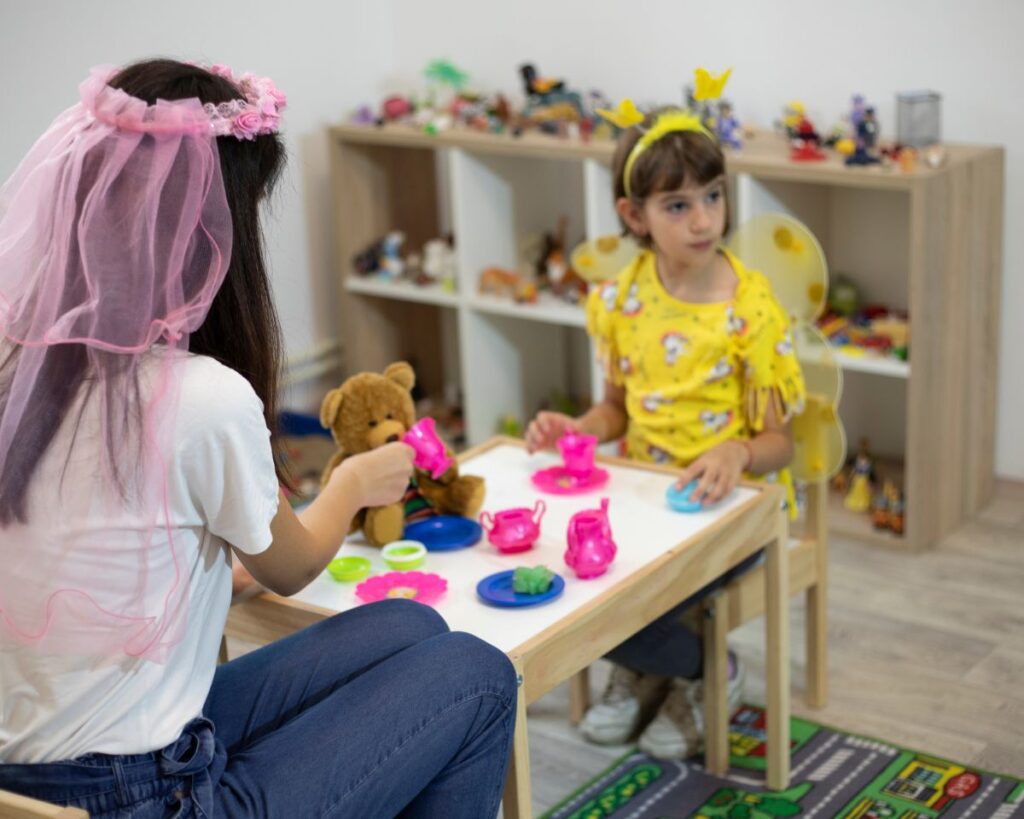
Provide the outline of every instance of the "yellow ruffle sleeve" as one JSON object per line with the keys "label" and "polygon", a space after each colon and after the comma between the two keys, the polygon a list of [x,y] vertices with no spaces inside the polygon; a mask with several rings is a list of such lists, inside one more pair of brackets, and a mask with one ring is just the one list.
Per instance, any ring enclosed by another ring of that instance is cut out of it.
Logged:
{"label": "yellow ruffle sleeve", "polygon": [[744,375],[742,406],[748,428],[754,434],[763,431],[768,406],[774,407],[776,417],[784,423],[802,411],[806,396],[804,379],[795,351],[790,321],[772,294],[766,279],[759,273],[741,303],[737,305],[737,312],[746,323],[746,330],[736,340]]}

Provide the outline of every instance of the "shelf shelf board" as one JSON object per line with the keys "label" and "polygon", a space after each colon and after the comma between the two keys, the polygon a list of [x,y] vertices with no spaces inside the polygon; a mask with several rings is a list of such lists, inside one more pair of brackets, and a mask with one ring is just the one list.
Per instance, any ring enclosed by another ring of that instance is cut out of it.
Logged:
{"label": "shelf shelf board", "polygon": [[853,356],[840,351],[836,351],[836,358],[843,370],[872,374],[903,379],[910,378],[910,363],[891,357],[869,354],[862,356]]}
{"label": "shelf shelf board", "polygon": [[385,298],[450,307],[459,305],[459,294],[445,291],[438,285],[421,286],[407,281],[393,281],[372,277],[360,277],[352,275],[345,279],[344,288],[350,292]]}
{"label": "shelf shelf board", "polygon": [[586,318],[583,306],[570,304],[547,292],[541,292],[535,304],[522,304],[505,297],[477,294],[468,297],[468,306],[481,312],[555,324],[583,328],[586,324]]}
{"label": "shelf shelf board", "polygon": [[[765,180],[797,181],[846,187],[898,190],[911,190],[917,181],[942,174],[946,169],[1001,150],[994,146],[944,144],[948,158],[944,167],[934,170],[921,161],[913,172],[905,173],[891,166],[846,167],[842,158],[830,150],[826,159],[818,162],[799,162],[791,160],[789,142],[777,133],[761,129],[738,150],[725,149],[729,173],[746,173]],[[448,147],[459,148],[476,153],[540,159],[594,159],[609,165],[616,145],[612,139],[593,139],[587,142],[529,131],[519,136],[485,133],[463,128],[454,128],[432,136],[413,126],[398,124],[375,126],[341,124],[331,127],[332,138],[346,143],[428,149]]]}

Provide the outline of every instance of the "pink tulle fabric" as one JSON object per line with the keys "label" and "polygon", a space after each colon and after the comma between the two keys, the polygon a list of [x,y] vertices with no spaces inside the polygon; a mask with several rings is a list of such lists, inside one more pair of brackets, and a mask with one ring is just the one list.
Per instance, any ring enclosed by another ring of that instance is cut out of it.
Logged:
{"label": "pink tulle fabric", "polygon": [[[62,499],[57,509],[29,507],[29,522],[0,528],[0,642],[13,640],[45,651],[140,657],[162,663],[182,637],[187,623],[188,578],[168,512],[168,469],[173,454],[180,360],[224,279],[231,254],[232,229],[213,128],[200,100],[160,101],[152,106],[106,84],[116,69],[96,69],[80,87],[80,102],[61,114],[37,142],[0,192],[0,322],[5,356],[14,349],[17,364],[3,374],[7,395],[0,418],[0,464],[19,443],[19,431],[37,409],[32,402],[44,366],[57,345],[84,345],[92,375],[111,372],[112,359],[125,386],[140,381],[141,424],[107,428],[108,402],[120,401],[97,383],[91,393],[92,408],[77,417],[73,410],[63,422],[80,424],[75,442],[92,437],[117,443],[113,458],[91,464],[93,478],[43,494]],[[63,475],[85,475],[70,453],[48,453],[47,462],[64,464]],[[109,520],[109,531],[62,524],[76,519]],[[32,481],[60,478],[41,468]],[[121,461],[132,466],[119,474],[110,461]]]}

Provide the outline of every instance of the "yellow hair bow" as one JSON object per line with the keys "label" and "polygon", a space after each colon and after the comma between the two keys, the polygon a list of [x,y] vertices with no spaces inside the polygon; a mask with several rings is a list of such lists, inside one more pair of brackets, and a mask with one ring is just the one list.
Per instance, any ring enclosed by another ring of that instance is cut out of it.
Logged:
{"label": "yellow hair bow", "polygon": [[616,110],[612,111],[607,109],[596,109],[596,113],[609,122],[622,129],[625,129],[639,124],[644,120],[644,116],[636,107],[632,100],[625,98],[619,104]]}
{"label": "yellow hair bow", "polygon": [[695,85],[694,98],[698,101],[712,100],[720,97],[731,74],[732,67],[717,77],[713,76],[703,67],[698,67],[695,72]]}

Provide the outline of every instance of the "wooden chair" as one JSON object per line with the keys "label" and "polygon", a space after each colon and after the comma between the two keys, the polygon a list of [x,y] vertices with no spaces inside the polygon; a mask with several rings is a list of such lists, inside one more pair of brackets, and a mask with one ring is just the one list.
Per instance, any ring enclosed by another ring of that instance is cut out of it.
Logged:
{"label": "wooden chair", "polygon": [[[827,534],[828,480],[807,484],[805,517],[799,536],[789,538],[789,588],[791,595],[804,593],[806,609],[806,682],[804,698],[810,707],[820,708],[825,706],[827,699],[827,577],[828,573]],[[764,566],[758,566],[730,583],[704,603],[704,637],[705,667],[710,668],[727,653],[726,639],[729,631],[763,614],[765,606]],[[590,703],[589,669],[584,668],[570,682],[570,719],[575,725],[581,721]]]}
{"label": "wooden chair", "polygon": [[82,809],[71,807],[64,807],[33,799],[6,791],[0,789],[0,819],[88,819],[89,814]]}

